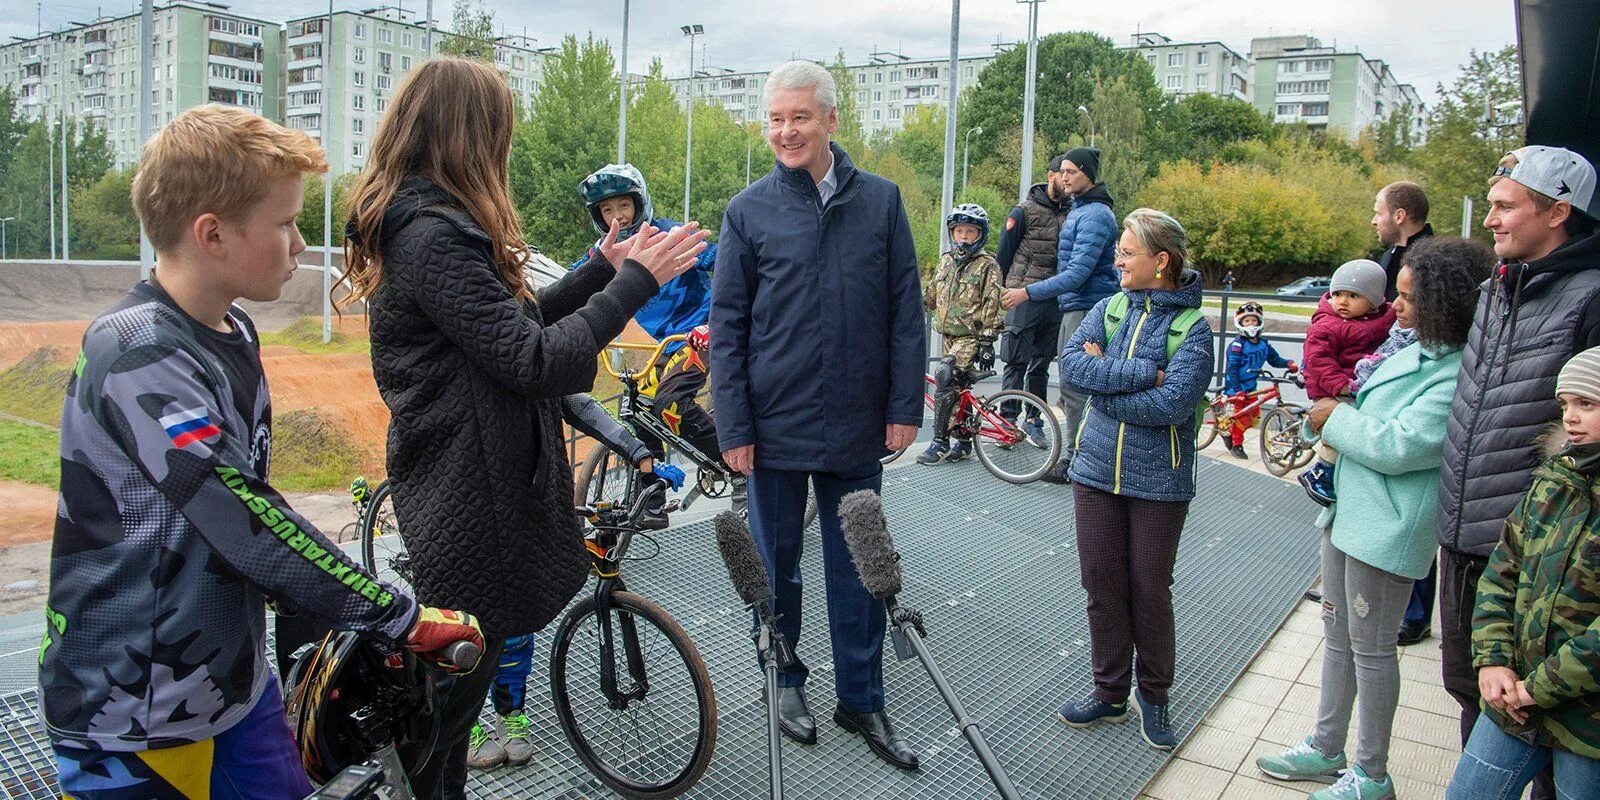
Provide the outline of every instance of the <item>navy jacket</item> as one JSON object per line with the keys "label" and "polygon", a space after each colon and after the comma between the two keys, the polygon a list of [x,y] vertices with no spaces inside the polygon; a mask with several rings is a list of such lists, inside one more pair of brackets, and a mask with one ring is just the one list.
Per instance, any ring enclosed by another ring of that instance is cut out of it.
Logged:
{"label": "navy jacket", "polygon": [[1224,394],[1231,395],[1255,391],[1258,384],[1258,372],[1268,364],[1278,368],[1287,368],[1292,362],[1282,357],[1266,339],[1251,340],[1240,335],[1230,343],[1226,359]]}
{"label": "navy jacket", "polygon": [[[1166,352],[1166,337],[1173,318],[1187,308],[1199,308],[1202,294],[1199,273],[1186,269],[1182,288],[1175,291],[1129,291],[1129,311],[1115,331],[1104,330],[1104,300],[1089,312],[1064,349],[1060,364],[1063,381],[1089,396],[1069,474],[1073,482],[1121,495],[1157,501],[1189,501],[1195,493],[1195,409],[1212,379],[1211,327],[1203,320],[1195,323],[1169,362]],[[1082,351],[1086,341],[1099,345],[1105,355],[1096,357]],[[1157,370],[1166,372],[1161,385],[1156,385]]]}
{"label": "navy jacket", "polygon": [[921,425],[926,351],[920,278],[909,220],[896,184],[856,168],[838,145],[831,145],[839,189],[824,207],[810,173],[778,166],[732,199],[725,212],[713,277],[711,379],[720,446],[725,450],[754,444],[757,468],[806,471],[838,471],[883,456],[886,423]]}
{"label": "navy jacket", "polygon": [[1121,289],[1114,255],[1120,234],[1117,219],[1112,209],[1112,199],[1103,184],[1097,184],[1082,195],[1074,198],[1072,209],[1062,223],[1058,240],[1057,275],[1026,287],[1029,298],[1037,301],[1056,296],[1062,312],[1087,310]]}

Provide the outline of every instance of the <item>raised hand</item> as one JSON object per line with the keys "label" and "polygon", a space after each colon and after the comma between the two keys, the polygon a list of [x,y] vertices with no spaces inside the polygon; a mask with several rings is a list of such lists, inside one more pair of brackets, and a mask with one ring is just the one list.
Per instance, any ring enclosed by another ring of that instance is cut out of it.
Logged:
{"label": "raised hand", "polygon": [[598,251],[614,268],[620,266],[623,259],[627,258],[632,245],[627,241],[618,242],[620,230],[617,220],[613,219],[608,230],[597,246]]}
{"label": "raised hand", "polygon": [[707,232],[700,229],[698,222],[690,222],[670,231],[663,232],[646,223],[631,240],[631,249],[627,256],[646,268],[661,286],[689,269],[706,246]]}

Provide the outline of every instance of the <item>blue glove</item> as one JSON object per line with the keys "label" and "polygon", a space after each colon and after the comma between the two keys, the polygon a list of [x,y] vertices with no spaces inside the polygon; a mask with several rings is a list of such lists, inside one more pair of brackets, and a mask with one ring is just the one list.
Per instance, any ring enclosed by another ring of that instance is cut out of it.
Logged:
{"label": "blue glove", "polygon": [[669,484],[674,491],[680,490],[685,480],[685,473],[679,467],[663,461],[657,461],[654,465],[652,471],[655,476]]}

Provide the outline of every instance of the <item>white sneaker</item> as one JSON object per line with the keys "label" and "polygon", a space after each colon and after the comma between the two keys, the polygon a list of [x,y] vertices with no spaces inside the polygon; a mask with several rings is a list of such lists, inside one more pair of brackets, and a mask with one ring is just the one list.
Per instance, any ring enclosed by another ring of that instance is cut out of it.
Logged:
{"label": "white sneaker", "polygon": [[[498,766],[506,762],[507,754],[505,749],[490,732],[483,727],[481,723],[476,723],[469,734],[469,750],[466,763],[469,768],[484,770]],[[497,725],[497,735],[501,726]]]}
{"label": "white sneaker", "polygon": [[519,711],[511,715],[497,717],[496,732],[502,744],[506,764],[510,766],[522,766],[531,760],[534,749],[531,740],[531,722],[524,712]]}

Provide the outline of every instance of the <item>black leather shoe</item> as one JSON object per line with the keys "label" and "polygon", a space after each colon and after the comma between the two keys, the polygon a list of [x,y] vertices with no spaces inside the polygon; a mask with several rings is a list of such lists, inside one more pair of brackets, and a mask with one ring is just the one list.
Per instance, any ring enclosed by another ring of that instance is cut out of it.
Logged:
{"label": "black leather shoe", "polygon": [[778,691],[780,732],[786,737],[801,744],[816,744],[816,723],[805,697],[803,687],[779,687]]}
{"label": "black leather shoe", "polygon": [[1407,621],[1403,621],[1399,629],[1397,637],[1397,645],[1408,646],[1417,644],[1431,636],[1431,626],[1424,624],[1414,625]]}
{"label": "black leather shoe", "polygon": [[919,769],[919,761],[915,751],[907,741],[896,732],[885,711],[857,713],[841,705],[835,709],[834,721],[847,731],[863,735],[873,753],[894,766],[907,770]]}

